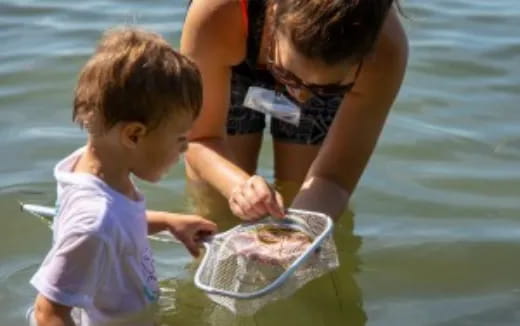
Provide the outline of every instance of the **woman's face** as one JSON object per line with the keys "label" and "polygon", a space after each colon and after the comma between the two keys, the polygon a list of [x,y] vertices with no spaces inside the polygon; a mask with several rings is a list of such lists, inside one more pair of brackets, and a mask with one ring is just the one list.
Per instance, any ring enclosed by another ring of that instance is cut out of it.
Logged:
{"label": "woman's face", "polygon": [[285,86],[288,92],[297,100],[302,103],[306,101],[312,95],[330,96],[332,95],[341,96],[352,87],[351,85],[355,77],[353,72],[353,64],[347,61],[332,65],[326,64],[318,60],[308,58],[299,53],[292,45],[289,39],[285,37],[282,33],[277,33],[272,42],[271,57],[271,71],[276,79]]}

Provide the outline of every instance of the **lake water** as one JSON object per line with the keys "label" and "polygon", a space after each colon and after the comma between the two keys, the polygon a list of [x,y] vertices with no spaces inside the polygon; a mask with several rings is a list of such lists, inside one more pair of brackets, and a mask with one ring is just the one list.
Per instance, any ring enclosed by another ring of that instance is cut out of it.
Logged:
{"label": "lake water", "polygon": [[[405,83],[390,116],[379,144],[352,200],[355,223],[353,231],[343,224],[342,248],[347,251],[341,272],[343,307],[352,314],[337,323],[347,325],[520,325],[520,109],[520,3],[516,0],[489,1],[451,0],[407,0],[403,6],[409,18],[405,22],[411,45],[411,55]],[[135,24],[160,32],[177,47],[186,5],[184,1],[130,1],[0,0],[0,275],[0,326],[25,325],[24,312],[36,296],[28,281],[49,248],[51,234],[44,223],[19,211],[18,200],[51,205],[55,197],[52,169],[55,162],[83,143],[85,135],[70,121],[72,92],[78,70],[92,51],[102,31],[114,25]],[[204,308],[208,301],[191,284],[190,258],[182,247],[154,242],[158,272],[163,290],[162,317],[164,325],[242,324],[287,325],[291,323],[280,314],[265,314],[249,321],[235,321]],[[142,185],[151,208],[177,211],[186,209],[185,186],[182,166],[178,166],[158,185]],[[270,177],[272,152],[266,145],[261,162],[261,172]],[[318,285],[312,284],[302,292],[319,293]]]}

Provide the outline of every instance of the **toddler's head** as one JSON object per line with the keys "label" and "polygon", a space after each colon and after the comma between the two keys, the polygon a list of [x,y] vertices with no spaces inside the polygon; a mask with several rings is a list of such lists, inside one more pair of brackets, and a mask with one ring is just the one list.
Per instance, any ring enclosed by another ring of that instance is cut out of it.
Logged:
{"label": "toddler's head", "polygon": [[108,31],[100,42],[94,54],[81,70],[74,96],[73,120],[88,131],[91,140],[114,146],[114,153],[124,156],[118,159],[127,160],[129,171],[143,179],[154,182],[177,160],[179,153],[186,149],[186,133],[199,112],[202,104],[202,87],[200,74],[194,63],[171,48],[167,42],[157,34],[133,28],[123,28]]}

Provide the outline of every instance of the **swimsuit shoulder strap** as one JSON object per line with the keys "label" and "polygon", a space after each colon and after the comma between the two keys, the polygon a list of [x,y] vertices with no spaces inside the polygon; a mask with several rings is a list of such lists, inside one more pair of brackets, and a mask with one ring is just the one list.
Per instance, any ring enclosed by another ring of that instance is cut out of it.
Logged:
{"label": "swimsuit shoulder strap", "polygon": [[243,22],[244,24],[246,36],[250,33],[248,33],[249,25],[248,8],[248,4],[247,0],[239,0],[241,9],[242,17]]}
{"label": "swimsuit shoulder strap", "polygon": [[255,67],[258,59],[263,29],[265,18],[266,0],[240,0],[243,12],[244,22],[245,26],[247,26],[247,50],[246,61],[251,67]]}

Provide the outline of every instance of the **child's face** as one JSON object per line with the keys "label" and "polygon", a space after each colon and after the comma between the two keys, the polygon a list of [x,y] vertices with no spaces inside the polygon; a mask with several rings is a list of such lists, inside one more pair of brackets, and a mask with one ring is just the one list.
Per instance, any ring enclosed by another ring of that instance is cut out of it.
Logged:
{"label": "child's face", "polygon": [[180,154],[186,150],[187,146],[187,133],[193,123],[193,119],[190,114],[185,114],[181,113],[161,123],[160,126],[152,130],[140,138],[139,142],[135,148],[135,161],[131,164],[132,168],[131,172],[141,179],[151,182],[155,182],[159,181],[172,165],[178,161]]}

